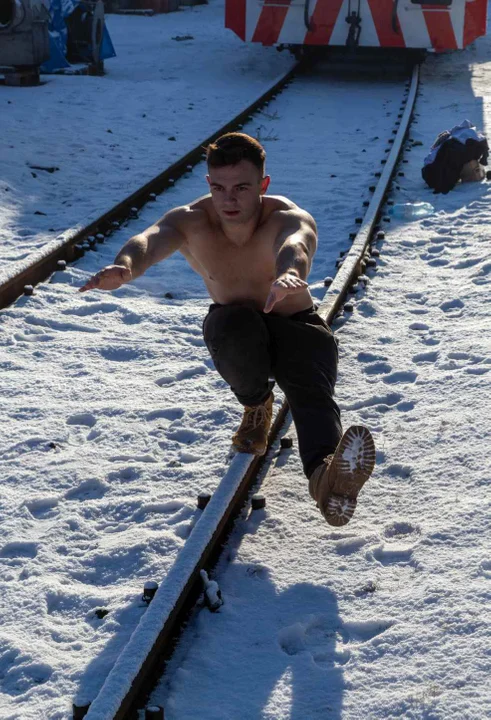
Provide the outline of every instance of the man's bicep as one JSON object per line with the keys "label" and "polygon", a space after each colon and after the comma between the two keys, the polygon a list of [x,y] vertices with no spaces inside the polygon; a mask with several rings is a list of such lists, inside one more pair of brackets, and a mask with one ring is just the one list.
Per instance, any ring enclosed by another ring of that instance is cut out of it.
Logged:
{"label": "man's bicep", "polygon": [[311,260],[314,255],[317,247],[317,237],[316,228],[309,223],[304,222],[300,220],[290,222],[281,229],[276,238],[275,247],[277,253],[286,245],[295,246],[306,254]]}
{"label": "man's bicep", "polygon": [[182,231],[178,226],[176,219],[171,213],[167,213],[158,223],[147,230],[146,232],[148,243],[148,247],[154,263],[164,259],[172,254],[181,248],[185,241],[185,236]]}

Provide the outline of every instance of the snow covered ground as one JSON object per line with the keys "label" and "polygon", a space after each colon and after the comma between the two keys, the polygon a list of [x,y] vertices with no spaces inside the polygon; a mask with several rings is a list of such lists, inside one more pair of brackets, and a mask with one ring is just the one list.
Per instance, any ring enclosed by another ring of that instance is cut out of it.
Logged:
{"label": "snow covered ground", "polygon": [[[218,614],[200,613],[190,625],[155,700],[164,703],[169,720],[227,720],[343,718],[485,719],[491,715],[488,605],[491,595],[489,525],[489,349],[487,311],[489,299],[489,183],[461,186],[445,197],[432,195],[419,178],[423,155],[439,131],[467,117],[487,131],[490,39],[484,39],[463,54],[431,58],[425,67],[412,137],[424,144],[411,150],[394,201],[430,201],[437,212],[423,221],[390,223],[379,266],[366,293],[359,293],[352,318],[338,323],[341,357],[338,397],[346,423],[367,423],[376,437],[378,465],[350,525],[338,531],[326,525],[309,497],[295,447],[278,455],[263,485],[268,507],[242,519],[218,574],[226,603]],[[163,579],[195,523],[197,490],[214,488],[226,470],[229,439],[241,412],[211,364],[199,328],[209,300],[201,282],[177,255],[114,294],[76,293],[90,273],[111,260],[122,242],[168,208],[202,193],[204,168],[197,168],[102,247],[0,315],[0,479],[3,491],[0,500],[0,718],[66,720],[73,697],[81,704],[93,698],[145,609],[139,598],[146,579]],[[318,74],[295,84],[244,130],[265,140],[273,192],[288,195],[316,216],[321,243],[311,278],[316,297],[322,297],[322,277],[331,274],[382,157],[402,94],[398,82],[337,81]],[[265,50],[248,48],[250,89],[266,80],[253,57],[266,58]],[[189,12],[166,17],[180,35],[188,31]],[[200,8],[201,16],[218,26],[220,1]],[[210,43],[201,61],[214,69],[221,51]],[[53,216],[66,225],[65,210],[52,198]],[[11,228],[38,230],[21,214]],[[123,188],[116,180],[105,199],[109,205]],[[109,18],[122,24],[159,18]],[[57,131],[54,116],[49,129],[38,128],[46,138]],[[94,176],[79,169],[79,178],[92,184]],[[61,78],[67,84],[94,78]],[[98,140],[98,122],[87,131]],[[120,56],[122,44],[109,25]],[[148,74],[156,64],[148,51]],[[86,104],[79,84],[77,99]]]}
{"label": "snow covered ground", "polygon": [[293,720],[328,718],[482,719],[491,717],[489,603],[491,596],[489,436],[491,426],[489,312],[491,289],[489,184],[459,186],[447,196],[435,196],[421,184],[420,169],[426,150],[438,132],[467,117],[486,130],[491,116],[489,39],[484,39],[464,54],[431,58],[423,69],[422,90],[417,107],[420,116],[410,135],[424,143],[406,154],[405,176],[393,194],[395,202],[426,201],[435,204],[436,214],[420,222],[392,222],[381,247],[381,261],[367,292],[358,294],[353,316],[337,325],[342,358],[338,394],[346,424],[362,422],[373,431],[378,449],[375,475],[363,492],[353,521],[339,532],[323,524],[301,479],[301,466],[296,451],[279,454],[263,484],[268,508],[243,519],[218,574],[225,603],[219,614],[200,613],[187,632],[164,683],[152,700],[163,705],[171,719],[286,718]]}

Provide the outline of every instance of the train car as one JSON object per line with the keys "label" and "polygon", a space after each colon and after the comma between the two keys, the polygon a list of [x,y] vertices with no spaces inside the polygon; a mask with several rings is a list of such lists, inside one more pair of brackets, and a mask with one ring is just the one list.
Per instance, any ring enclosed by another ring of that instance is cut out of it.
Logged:
{"label": "train car", "polygon": [[430,3],[419,0],[226,0],[225,25],[245,41],[261,43],[267,46],[276,45],[300,48],[330,46],[402,48],[425,50],[439,52],[464,48],[478,37],[486,33],[487,5],[489,0],[434,0]]}

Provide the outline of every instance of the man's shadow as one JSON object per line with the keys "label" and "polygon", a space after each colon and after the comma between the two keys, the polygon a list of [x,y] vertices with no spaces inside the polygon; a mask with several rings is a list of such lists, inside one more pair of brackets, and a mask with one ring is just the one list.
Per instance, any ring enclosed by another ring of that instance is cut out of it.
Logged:
{"label": "man's shadow", "polygon": [[[217,614],[201,611],[193,624],[194,636],[202,639],[184,650],[171,672],[166,697],[154,697],[152,701],[158,701],[172,711],[171,717],[199,717],[200,705],[207,698],[216,697],[212,714],[214,720],[259,720],[268,718],[296,720],[339,720],[342,716],[344,686],[343,667],[350,658],[349,633],[339,617],[336,596],[330,589],[303,582],[279,591],[271,579],[269,569],[262,565],[233,562],[218,575],[225,603]],[[254,523],[260,523],[258,516],[263,511],[254,511]],[[248,520],[249,531],[255,533]]]}

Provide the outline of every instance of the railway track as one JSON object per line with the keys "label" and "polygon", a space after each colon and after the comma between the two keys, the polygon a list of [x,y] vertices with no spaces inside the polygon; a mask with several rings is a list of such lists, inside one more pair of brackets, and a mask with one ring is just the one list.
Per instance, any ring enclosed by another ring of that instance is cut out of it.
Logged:
{"label": "railway track", "polygon": [[[185,619],[202,591],[201,570],[212,568],[234,522],[264,466],[261,460],[245,455],[238,455],[233,461],[210,500],[167,576],[99,693],[90,704],[74,704],[73,717],[105,718],[136,718],[137,708],[145,707],[145,699],[164,662],[171,654],[174,642]],[[82,256],[90,247],[97,248],[131,218],[143,210],[145,202],[150,208],[156,205],[154,196],[167,188],[172,191],[179,176],[188,174],[191,168],[202,159],[203,147],[201,143],[197,148],[145,186],[86,228],[49,246],[24,266],[10,268],[8,276],[0,276],[0,306],[5,308],[23,294],[31,294],[33,286],[70,261]],[[357,278],[363,276],[364,265],[376,262],[369,252],[369,245],[378,232],[383,202],[396,172],[397,160],[406,136],[417,88],[417,71],[413,71],[412,86],[408,85],[399,109],[397,123],[381,163],[370,188],[371,199],[349,251],[340,261],[340,268],[332,284],[327,280],[322,285],[329,286],[320,310],[329,323],[339,312],[350,311],[345,299]],[[206,140],[204,144],[226,131],[240,127],[253,112],[263,107],[292,80],[297,67],[279,81],[264,95],[237,117]],[[285,404],[278,413],[271,431],[270,446],[274,443],[289,411]],[[25,298],[27,305],[37,301]]]}
{"label": "railway track", "polygon": [[[119,720],[138,717],[138,711],[145,707],[150,690],[171,654],[182,626],[203,590],[202,570],[210,572],[217,560],[235,519],[241,511],[263,467],[263,459],[247,455],[236,455],[212,496],[200,498],[201,516],[130,639],[105,681],[99,693],[90,704],[73,706],[73,719],[86,717],[90,720]],[[364,218],[357,219],[358,231],[353,233],[351,249],[338,260],[338,271],[334,279],[326,278],[327,291],[318,310],[330,325],[340,313],[350,313],[349,294],[366,281],[365,268],[376,265],[376,250],[371,250],[372,243],[383,237],[382,222],[385,213],[384,206],[392,183],[402,171],[398,165],[413,113],[418,86],[419,68],[415,67],[402,99],[395,126],[379,170],[375,171]],[[85,234],[71,239],[65,251],[74,253],[80,241],[96,231],[108,232],[115,216],[110,215]],[[288,407],[284,403],[273,422],[269,443],[271,447],[287,417]],[[260,108],[292,78],[290,74],[253,105]],[[8,297],[12,298],[26,280],[24,275],[11,282],[2,302]],[[176,165],[157,179],[160,188],[168,186],[177,174]],[[193,163],[201,159],[201,145],[191,161],[188,155],[178,164],[184,174]],[[214,137],[237,126],[253,111],[251,105],[239,118],[219,131]],[[137,202],[133,195],[118,207],[126,218]],[[145,711],[146,719],[164,717],[164,709],[148,706]],[[156,185],[152,189],[146,186],[138,197],[141,202],[155,191]],[[60,257],[53,256],[44,268],[52,267]],[[260,505],[260,497],[253,501]]]}

